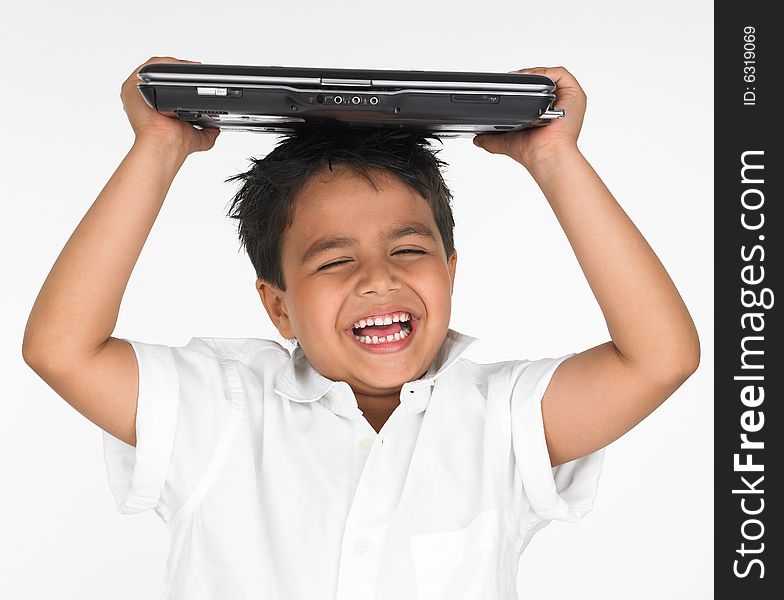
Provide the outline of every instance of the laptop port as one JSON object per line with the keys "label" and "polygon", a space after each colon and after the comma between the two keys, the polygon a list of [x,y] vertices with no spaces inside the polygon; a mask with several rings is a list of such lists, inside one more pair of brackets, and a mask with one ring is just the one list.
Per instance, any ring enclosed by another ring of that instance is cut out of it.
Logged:
{"label": "laptop port", "polygon": [[343,102],[343,98],[340,96],[335,96],[334,99],[334,103],[336,104],[340,104]]}
{"label": "laptop port", "polygon": [[322,104],[323,104],[324,100],[324,96],[320,94],[317,94],[315,98],[317,103]]}
{"label": "laptop port", "polygon": [[371,105],[375,105],[378,104],[379,100],[378,97],[373,96],[373,97],[370,98],[370,103]]}
{"label": "laptop port", "polygon": [[359,96],[353,96],[351,100],[352,104],[359,104],[361,100]]}

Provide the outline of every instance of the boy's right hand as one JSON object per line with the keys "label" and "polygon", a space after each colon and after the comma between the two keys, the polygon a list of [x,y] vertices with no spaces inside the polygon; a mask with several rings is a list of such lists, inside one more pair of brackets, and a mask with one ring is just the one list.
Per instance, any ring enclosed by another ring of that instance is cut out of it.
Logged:
{"label": "boy's right hand", "polygon": [[157,144],[170,145],[177,150],[185,152],[186,156],[194,152],[205,151],[212,148],[220,132],[217,128],[198,129],[191,124],[174,117],[165,116],[149,106],[144,99],[137,87],[139,80],[137,73],[145,65],[153,63],[194,63],[198,61],[179,60],[172,57],[152,57],[145,63],[136,68],[122,85],[120,97],[122,101],[124,110],[136,135],[136,139],[152,139]]}

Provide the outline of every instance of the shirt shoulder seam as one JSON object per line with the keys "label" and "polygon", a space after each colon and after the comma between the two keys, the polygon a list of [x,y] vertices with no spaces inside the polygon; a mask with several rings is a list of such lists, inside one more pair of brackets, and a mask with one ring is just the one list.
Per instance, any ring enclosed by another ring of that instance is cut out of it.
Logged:
{"label": "shirt shoulder seam", "polygon": [[232,359],[220,360],[222,370],[226,377],[231,404],[229,416],[205,471],[191,493],[169,520],[168,525],[169,529],[173,531],[177,528],[180,522],[188,518],[198,507],[216,480],[225,461],[243,418],[246,402],[246,398],[237,369],[236,360]]}
{"label": "shirt shoulder seam", "polygon": [[[193,337],[190,341],[198,340],[209,346],[217,358],[224,360],[233,360],[245,358],[249,355],[255,354],[264,351],[272,351],[278,353],[287,358],[290,357],[290,353],[277,342],[268,339],[260,338],[230,338],[208,337]],[[240,352],[230,352],[220,346],[220,340],[229,340],[233,341],[246,340],[251,340],[258,343],[257,347]]]}

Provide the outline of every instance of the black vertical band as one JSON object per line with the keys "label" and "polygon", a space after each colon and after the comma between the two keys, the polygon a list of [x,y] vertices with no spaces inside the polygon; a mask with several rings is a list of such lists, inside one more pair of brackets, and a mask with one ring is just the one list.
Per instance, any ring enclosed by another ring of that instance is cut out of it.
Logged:
{"label": "black vertical band", "polygon": [[[784,588],[784,565],[781,558],[784,541],[781,528],[784,440],[782,377],[784,370],[780,303],[784,303],[784,289],[781,285],[784,257],[781,250],[784,165],[782,161],[784,97],[780,95],[782,72],[780,61],[782,34],[773,13],[774,3],[715,3],[715,472],[715,597],[762,599],[781,598]],[[698,89],[691,96],[700,98]]]}

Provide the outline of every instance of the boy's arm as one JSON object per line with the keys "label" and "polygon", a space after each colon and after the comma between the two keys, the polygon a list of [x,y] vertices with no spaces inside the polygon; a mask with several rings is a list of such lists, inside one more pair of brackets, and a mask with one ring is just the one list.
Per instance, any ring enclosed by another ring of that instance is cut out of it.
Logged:
{"label": "boy's arm", "polygon": [[[88,419],[109,433],[131,445],[136,445],[135,423],[138,388],[138,371],[134,351],[127,342],[111,337],[116,323],[122,298],[134,266],[176,174],[190,153],[211,148],[217,136],[215,132],[199,131],[189,124],[159,114],[146,104],[136,88],[139,66],[123,84],[121,98],[136,136],[133,146],[72,234],[49,273],[35,302],[25,329],[22,353],[26,363],[60,395]],[[176,62],[172,57],[162,57],[147,62]]]}
{"label": "boy's arm", "polygon": [[525,166],[541,188],[565,233],[604,315],[612,341],[584,351],[564,361],[556,370],[542,399],[542,411],[547,445],[553,466],[584,456],[607,445],[639,423],[675,391],[698,368],[700,353],[699,340],[694,324],[673,282],[649,245],[577,148],[576,142],[585,108],[585,96],[576,80],[563,68],[524,70],[546,75],[555,81],[559,89],[558,104],[566,109],[566,117],[541,129],[498,136],[476,136],[475,143],[490,152],[508,155]]}

